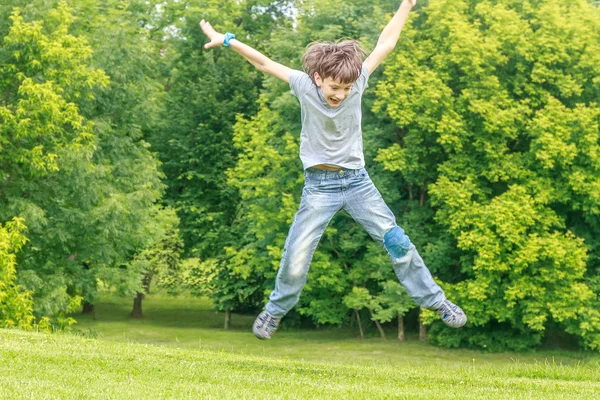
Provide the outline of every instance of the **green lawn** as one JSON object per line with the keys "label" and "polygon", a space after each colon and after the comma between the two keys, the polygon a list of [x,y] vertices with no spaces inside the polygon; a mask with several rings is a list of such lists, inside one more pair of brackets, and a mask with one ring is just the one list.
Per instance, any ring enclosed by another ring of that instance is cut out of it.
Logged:
{"label": "green lawn", "polygon": [[249,330],[254,316],[233,316],[233,330],[222,331],[223,314],[210,311],[208,302],[187,297],[173,298],[153,294],[144,303],[145,320],[130,320],[127,316],[131,306],[130,301],[107,296],[97,309],[97,320],[82,316],[76,329],[98,339],[68,334],[49,335],[0,329],[0,398],[219,398],[279,398],[368,399],[401,398],[413,399],[474,398],[503,399],[539,398],[550,399],[600,399],[600,356],[594,353],[556,352],[547,351],[522,355],[512,354],[490,354],[473,351],[440,349],[415,340],[401,343],[391,339],[385,342],[377,338],[359,340],[354,332],[339,329],[305,330],[282,330],[273,340],[264,342],[255,339]]}

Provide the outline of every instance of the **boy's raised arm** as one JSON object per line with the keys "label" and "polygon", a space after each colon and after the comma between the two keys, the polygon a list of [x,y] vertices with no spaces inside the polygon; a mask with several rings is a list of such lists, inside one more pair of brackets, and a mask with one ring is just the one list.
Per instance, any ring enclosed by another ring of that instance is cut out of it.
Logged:
{"label": "boy's raised arm", "polygon": [[[256,50],[236,39],[231,39],[229,42],[229,46],[235,51],[241,55],[258,69],[264,72],[274,76],[286,82],[289,82],[291,69],[281,64],[275,62]],[[200,26],[205,35],[211,40],[203,48],[208,49],[214,47],[219,47],[224,44],[225,36],[223,34],[216,32],[209,22],[202,20]]]}
{"label": "boy's raised arm", "polygon": [[416,0],[403,0],[398,10],[392,19],[383,30],[378,40],[376,47],[363,64],[369,71],[369,73],[372,73],[395,47],[402,29],[410,11],[416,3]]}

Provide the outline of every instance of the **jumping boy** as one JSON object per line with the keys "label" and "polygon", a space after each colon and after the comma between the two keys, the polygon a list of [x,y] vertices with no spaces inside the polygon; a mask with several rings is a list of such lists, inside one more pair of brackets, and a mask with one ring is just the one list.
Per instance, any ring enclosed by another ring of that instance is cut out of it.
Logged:
{"label": "jumping boy", "polygon": [[395,217],[372,182],[364,166],[361,124],[361,99],[369,76],[395,47],[402,28],[416,0],[403,0],[397,12],[381,33],[375,49],[363,62],[361,56],[367,56],[355,40],[338,43],[314,43],[309,46],[303,58],[304,72],[293,70],[272,60],[238,40],[230,33],[222,34],[215,31],[209,22],[202,20],[199,25],[210,41],[204,49],[222,46],[230,47],[257,68],[290,84],[291,91],[298,99],[301,105],[302,127],[300,141],[300,157],[304,167],[305,183],[299,208],[295,216],[286,240],[274,289],[265,310],[259,314],[253,326],[255,337],[269,340],[276,330],[282,317],[294,307],[306,282],[309,265],[320,238],[333,216],[343,207],[378,242],[389,252],[396,275],[414,301],[421,307],[436,311],[447,325],[457,328],[463,326],[467,319],[463,311],[444,297],[444,292],[434,281],[418,252],[405,233],[396,223]]}

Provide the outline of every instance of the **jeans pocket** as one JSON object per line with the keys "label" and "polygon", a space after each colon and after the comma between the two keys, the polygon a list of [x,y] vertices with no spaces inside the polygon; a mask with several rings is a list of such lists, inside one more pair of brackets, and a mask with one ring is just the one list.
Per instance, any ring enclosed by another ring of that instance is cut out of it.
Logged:
{"label": "jeans pocket", "polygon": [[321,185],[322,180],[321,178],[317,178],[306,175],[305,178],[305,187],[315,188]]}
{"label": "jeans pocket", "polygon": [[314,195],[318,189],[322,182],[323,181],[319,178],[312,177],[308,175],[305,175],[305,182],[302,194],[302,198],[306,195]]}

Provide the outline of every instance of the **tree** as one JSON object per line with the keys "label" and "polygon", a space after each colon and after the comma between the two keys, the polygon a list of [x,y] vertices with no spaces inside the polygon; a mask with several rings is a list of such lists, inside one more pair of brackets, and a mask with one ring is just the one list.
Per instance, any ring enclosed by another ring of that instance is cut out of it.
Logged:
{"label": "tree", "polygon": [[403,286],[398,281],[390,280],[389,281],[383,282],[381,291],[374,301],[376,305],[374,314],[374,318],[382,322],[388,322],[395,318],[398,320],[398,340],[403,341],[405,340],[404,320],[403,318],[406,313],[414,306],[414,302],[411,300]]}
{"label": "tree", "polygon": [[[106,72],[110,79],[108,86],[96,91],[94,101],[81,104],[82,110],[94,123],[101,144],[98,148],[97,159],[113,165],[110,184],[116,191],[138,195],[121,202],[132,220],[122,226],[129,232],[129,243],[120,261],[119,278],[101,277],[105,284],[115,283],[122,294],[137,297],[143,292],[145,273],[137,267],[141,264],[130,262],[134,256],[156,244],[155,232],[162,232],[160,213],[154,203],[162,198],[164,186],[160,164],[146,140],[160,125],[159,119],[164,102],[167,62],[161,51],[164,47],[162,30],[172,22],[172,14],[159,12],[158,2],[113,0],[109,1],[83,0],[76,3],[73,10],[76,18],[71,29],[76,33],[86,37],[94,51],[89,63]],[[86,299],[93,302],[97,292],[96,287],[91,287],[86,294]],[[174,238],[179,233],[173,231]]]}
{"label": "tree", "polygon": [[[355,310],[357,316],[357,320],[360,321],[360,309],[366,308],[371,316],[371,320],[375,323],[382,339],[386,339],[385,333],[380,323],[378,314],[376,314],[374,310],[381,307],[377,297],[370,294],[368,289],[364,288],[354,287],[351,292],[345,296],[343,300],[345,305],[349,308]],[[359,326],[361,337],[362,339],[364,336],[360,322],[359,322]]]}
{"label": "tree", "polygon": [[446,330],[438,321],[431,326],[432,342],[449,346],[467,345],[497,349],[519,349],[539,344],[546,329],[554,327],[578,336],[583,346],[600,349],[600,315],[598,311],[597,258],[587,257],[599,245],[592,233],[596,230],[599,208],[598,117],[600,52],[597,14],[586,2],[512,1],[501,3],[485,0],[431,2],[413,21],[418,30],[408,29],[395,59],[385,68],[386,79],[378,86],[375,112],[385,112],[403,133],[400,142],[379,152],[378,160],[390,171],[401,171],[407,181],[420,185],[425,207],[435,214],[434,230],[445,232],[427,246],[426,255],[447,249],[454,256],[442,268],[434,268],[448,294],[460,302],[470,318],[470,326],[461,330]]}
{"label": "tree", "polygon": [[117,118],[96,114],[98,108],[94,100],[107,99],[101,92],[109,86],[110,80],[104,71],[91,65],[90,58],[93,53],[85,38],[68,33],[74,19],[72,9],[64,2],[34,3],[25,9],[35,15],[41,10],[43,19],[28,22],[18,9],[12,15],[13,24],[0,49],[0,56],[3,60],[0,83],[5,94],[1,105],[0,144],[4,150],[0,156],[3,189],[0,193],[0,221],[7,221],[15,215],[23,216],[31,236],[28,245],[22,248],[17,260],[17,281],[33,294],[35,312],[39,315],[56,315],[59,326],[71,321],[60,316],[73,311],[83,300],[92,303],[97,291],[98,279],[110,284],[127,282],[128,290],[136,290],[140,284],[137,272],[119,268],[150,240],[153,221],[151,217],[154,204],[162,193],[158,163],[142,141],[134,139],[135,126],[127,125]]}
{"label": "tree", "polygon": [[[43,250],[46,270],[50,270],[53,263],[52,249],[62,248],[63,242],[51,234],[41,239],[38,235],[48,223],[46,204],[62,210],[70,208],[65,203],[71,193],[66,192],[62,202],[49,204],[53,191],[61,188],[52,185],[64,158],[70,161],[90,161],[94,138],[91,127],[79,113],[76,105],[67,99],[90,95],[90,87],[106,84],[106,76],[101,72],[88,67],[84,62],[91,52],[83,42],[67,34],[67,26],[70,20],[66,5],[61,2],[61,8],[48,13],[46,29],[41,22],[26,23],[17,9],[11,17],[13,23],[9,33],[4,39],[1,50],[4,61],[0,73],[4,96],[1,107],[0,144],[3,149],[0,159],[2,167],[0,174],[3,184],[0,200],[2,204],[0,220],[7,220],[16,215],[23,217],[27,224],[31,234],[30,244],[20,253],[18,281],[36,295],[41,294],[35,289],[43,287],[48,295],[55,300],[51,306],[46,302],[47,309],[67,311],[72,304],[71,299],[80,298],[80,293],[66,293],[66,288],[61,288],[62,278],[60,273],[55,275],[56,280],[51,279],[31,284],[34,276],[21,273],[24,266],[22,260],[31,261]],[[65,264],[69,264],[68,255],[59,250]],[[51,243],[48,247],[39,244],[47,239]],[[36,302],[37,311],[45,306]],[[53,235],[65,233],[55,230]]]}
{"label": "tree", "polygon": [[260,44],[281,13],[271,5],[279,2],[257,1],[226,2],[210,0],[202,0],[187,4],[174,2],[166,6],[165,12],[174,15],[172,28],[178,32],[165,41],[165,57],[169,69],[164,106],[160,115],[161,122],[148,137],[163,163],[167,187],[165,202],[176,209],[182,222],[181,234],[185,244],[185,255],[206,260],[220,255],[224,247],[234,243],[238,234],[231,231],[239,201],[239,193],[227,184],[226,170],[235,165],[236,150],[232,143],[233,127],[238,113],[253,115],[257,110],[257,101],[262,79],[257,71],[240,56],[226,51],[207,51],[203,49],[206,39],[199,27],[199,21],[204,18],[225,30],[233,30],[250,43]]}
{"label": "tree", "polygon": [[165,288],[172,292],[178,292],[183,285],[180,264],[180,259],[183,248],[183,244],[178,233],[179,220],[174,210],[170,209],[156,209],[156,223],[153,231],[154,239],[149,243],[148,247],[142,250],[132,261],[132,269],[141,271],[143,290],[136,293],[131,314],[132,318],[143,318],[142,302],[146,294],[150,293],[150,287],[153,280],[161,287]]}

